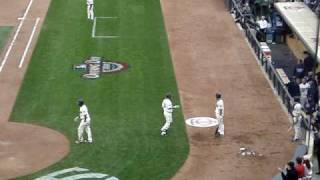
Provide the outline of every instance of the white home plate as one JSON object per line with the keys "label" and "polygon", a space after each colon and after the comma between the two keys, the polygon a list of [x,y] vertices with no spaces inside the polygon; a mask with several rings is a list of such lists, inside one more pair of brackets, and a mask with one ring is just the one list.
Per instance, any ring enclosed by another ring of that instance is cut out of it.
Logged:
{"label": "white home plate", "polygon": [[218,125],[218,120],[210,117],[193,117],[195,118],[190,118],[186,120],[186,124],[190,125],[188,126],[199,127],[210,127]]}

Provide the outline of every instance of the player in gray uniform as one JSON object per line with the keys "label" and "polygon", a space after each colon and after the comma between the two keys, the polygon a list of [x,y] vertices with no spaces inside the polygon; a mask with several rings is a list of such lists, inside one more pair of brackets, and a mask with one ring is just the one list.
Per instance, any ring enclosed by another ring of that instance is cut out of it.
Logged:
{"label": "player in gray uniform", "polygon": [[94,18],[94,0],[87,0],[87,15],[88,19],[93,20]]}
{"label": "player in gray uniform", "polygon": [[[80,108],[80,111],[79,116],[78,116],[73,120],[78,121],[76,120],[80,119],[80,123],[78,129],[78,139],[76,142],[77,144],[80,143],[86,142],[91,143],[93,142],[91,130],[90,126],[91,120],[90,115],[89,115],[87,106],[85,105],[83,100],[81,99],[77,101]],[[87,134],[88,141],[84,140],[83,135],[84,130]]]}

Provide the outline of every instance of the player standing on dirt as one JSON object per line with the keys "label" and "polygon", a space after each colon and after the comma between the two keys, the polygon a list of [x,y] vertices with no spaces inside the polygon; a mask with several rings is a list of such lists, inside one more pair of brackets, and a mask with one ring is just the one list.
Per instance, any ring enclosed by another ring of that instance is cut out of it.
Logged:
{"label": "player standing on dirt", "polygon": [[[79,116],[78,116],[73,120],[77,121],[79,119],[81,120],[78,129],[78,139],[76,142],[77,144],[85,142],[91,143],[93,142],[92,137],[92,135],[90,125],[91,120],[89,115],[87,106],[85,105],[83,100],[81,99],[78,100],[78,105],[80,108],[80,112]],[[88,141],[84,141],[83,134],[83,133],[85,130],[87,135]]]}
{"label": "player standing on dirt", "polygon": [[165,97],[162,102],[163,113],[165,118],[165,123],[161,129],[161,135],[163,136],[167,134],[168,129],[169,129],[171,124],[173,120],[172,117],[172,113],[174,108],[179,108],[179,105],[172,106],[172,95],[168,93],[167,93]]}
{"label": "player standing on dirt", "polygon": [[222,99],[222,95],[218,93],[216,95],[216,107],[215,111],[216,119],[218,120],[219,124],[218,123],[218,128],[216,128],[215,132],[215,136],[218,137],[220,136],[224,136],[224,123],[223,119],[224,115],[224,103]]}
{"label": "player standing on dirt", "polygon": [[93,20],[94,18],[94,0],[87,0],[87,13],[88,19]]}

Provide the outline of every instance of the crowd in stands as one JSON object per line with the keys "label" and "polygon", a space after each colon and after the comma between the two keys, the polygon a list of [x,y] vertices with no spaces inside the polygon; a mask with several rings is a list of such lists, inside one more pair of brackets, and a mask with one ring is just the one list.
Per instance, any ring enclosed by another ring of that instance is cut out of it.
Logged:
{"label": "crowd in stands", "polygon": [[[295,101],[293,104],[293,111],[296,104],[300,105],[302,114],[301,123],[299,120],[299,125],[304,132],[314,132],[308,134],[314,134],[315,142],[315,154],[318,159],[318,169],[320,166],[320,103],[319,98],[320,94],[319,90],[320,82],[320,73],[316,73],[315,69],[317,65],[313,57],[308,52],[304,52],[305,57],[298,62],[294,67],[293,74],[287,87],[288,91]],[[235,0],[238,6],[230,11],[235,15],[235,20],[242,25],[246,24],[246,29],[249,25],[250,31],[254,32],[258,41],[263,42],[268,41],[268,34],[272,33],[273,36],[270,42],[275,42],[276,36],[285,36],[285,34],[290,35],[290,30],[280,16],[273,6],[273,2],[277,2],[282,0],[269,1],[271,3],[257,4],[255,0]],[[281,169],[281,175],[284,180],[310,180],[312,175],[312,166],[309,160],[298,157],[295,162],[290,161],[286,166],[285,171]],[[313,11],[320,12],[320,5],[319,7],[320,0],[306,0],[302,1]],[[292,141],[305,140],[303,136],[297,138],[296,133]],[[293,2],[298,0],[283,0],[281,1]],[[320,169],[316,174],[320,175]],[[294,119],[293,121],[293,127],[294,125]]]}
{"label": "crowd in stands", "polygon": [[[303,2],[312,10],[316,12],[320,12],[320,0],[262,0],[264,1],[256,0],[235,0],[237,4],[242,15],[236,17],[236,21],[242,24],[247,23],[252,29],[256,31],[256,36],[259,41],[267,41],[266,37],[267,33],[275,35],[271,37],[274,41],[275,36],[281,37],[285,34],[288,29],[286,25],[282,20],[280,16],[274,7],[274,2],[293,2],[297,1],[299,2]],[[278,42],[279,41],[284,38],[278,38]]]}
{"label": "crowd in stands", "polygon": [[[283,35],[284,33],[285,28],[285,24],[280,17],[280,16],[277,12],[273,6],[273,4],[268,1],[262,1],[266,3],[257,3],[257,1],[245,0],[236,0],[238,7],[239,11],[241,12],[242,16],[240,14],[236,14],[236,22],[238,22],[243,25],[244,23],[248,24],[252,29],[256,35],[257,40],[262,41],[267,41],[266,36],[268,33],[271,34]],[[271,41],[273,41],[273,37]]]}
{"label": "crowd in stands", "polygon": [[311,180],[312,176],[312,164],[309,159],[300,157],[297,157],[296,159],[296,163],[292,162],[294,161],[289,161],[284,169],[279,168],[279,170],[281,173],[282,179],[285,180]]}
{"label": "crowd in stands", "polygon": [[[311,10],[316,11],[318,6],[319,6],[320,1],[318,0],[305,0],[303,1]],[[298,0],[294,0],[296,1]]]}

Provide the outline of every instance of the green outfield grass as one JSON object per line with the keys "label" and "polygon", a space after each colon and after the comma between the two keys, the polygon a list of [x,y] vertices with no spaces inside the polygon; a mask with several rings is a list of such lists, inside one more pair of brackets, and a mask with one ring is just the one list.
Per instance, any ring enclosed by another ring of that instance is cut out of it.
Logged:
{"label": "green outfield grass", "polygon": [[[71,142],[71,152],[64,160],[42,171],[20,179],[32,179],[57,170],[74,167],[80,167],[89,169],[93,172],[106,173],[124,180],[147,180],[168,179],[174,175],[184,162],[188,153],[188,145],[181,108],[175,112],[173,125],[168,137],[160,137],[160,129],[164,122],[161,106],[161,102],[165,93],[169,91],[174,95],[176,104],[180,104],[165,30],[159,1],[141,0],[137,1],[123,0],[95,0],[95,16],[118,16],[118,21],[108,22],[99,21],[97,25],[98,33],[115,33],[121,37],[117,39],[91,39],[92,21],[86,20],[86,10],[85,1],[73,0],[53,0],[51,5],[30,64],[11,117],[11,121],[36,124],[52,128],[64,134]],[[80,73],[72,70],[72,65],[80,63],[91,55],[104,57],[118,61],[126,62],[131,66],[128,70],[121,73],[106,75],[97,80],[85,80],[80,78]],[[91,145],[77,145],[73,143],[76,137],[77,123],[73,122],[73,118],[78,114],[78,108],[76,102],[80,96],[85,100],[92,118],[92,130],[95,143]],[[107,29],[109,25],[112,29]]]}
{"label": "green outfield grass", "polygon": [[2,50],[4,47],[6,43],[10,33],[12,29],[12,27],[6,27],[0,26],[0,52],[1,54]]}

